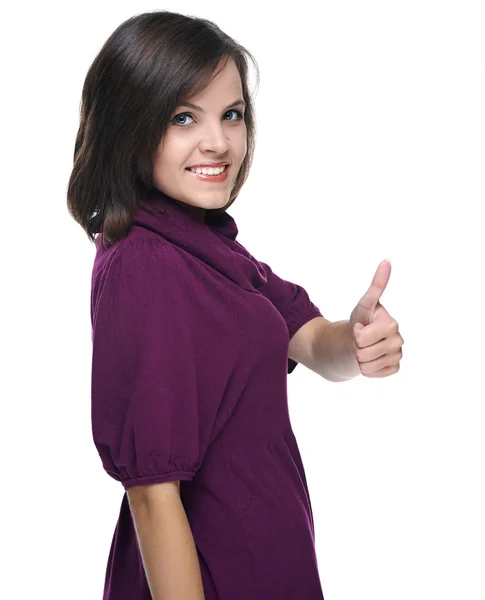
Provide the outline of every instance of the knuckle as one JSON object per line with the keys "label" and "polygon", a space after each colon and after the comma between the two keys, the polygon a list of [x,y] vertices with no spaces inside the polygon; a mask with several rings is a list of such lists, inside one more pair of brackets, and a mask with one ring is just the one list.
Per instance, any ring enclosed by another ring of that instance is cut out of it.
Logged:
{"label": "knuckle", "polygon": [[361,372],[364,374],[368,374],[370,371],[369,366],[365,364],[361,364],[360,367]]}

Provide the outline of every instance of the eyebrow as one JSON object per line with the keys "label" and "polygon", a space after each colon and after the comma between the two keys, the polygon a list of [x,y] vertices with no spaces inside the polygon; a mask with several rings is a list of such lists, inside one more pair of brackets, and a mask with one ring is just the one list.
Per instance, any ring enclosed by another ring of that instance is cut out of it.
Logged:
{"label": "eyebrow", "polygon": [[[222,110],[225,111],[238,105],[242,105],[246,108],[246,104],[243,99],[238,99],[227,106]],[[204,112],[204,110],[199,106],[194,104],[187,101],[179,105],[191,108],[199,111]]]}

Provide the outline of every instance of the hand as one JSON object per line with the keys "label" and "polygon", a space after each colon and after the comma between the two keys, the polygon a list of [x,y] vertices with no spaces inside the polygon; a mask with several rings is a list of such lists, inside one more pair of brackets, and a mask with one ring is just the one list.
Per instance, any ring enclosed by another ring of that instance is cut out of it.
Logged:
{"label": "hand", "polygon": [[369,288],[352,312],[349,320],[353,333],[353,342],[356,358],[362,375],[372,378],[386,377],[399,371],[402,354],[402,346],[404,341],[399,331],[398,323],[387,311],[379,301],[389,281],[391,270],[391,262],[387,259],[380,263]]}

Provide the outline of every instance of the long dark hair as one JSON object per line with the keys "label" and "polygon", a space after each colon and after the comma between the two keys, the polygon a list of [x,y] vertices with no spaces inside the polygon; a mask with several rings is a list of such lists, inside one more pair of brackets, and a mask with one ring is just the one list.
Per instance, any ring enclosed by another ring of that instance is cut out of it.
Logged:
{"label": "long dark hair", "polygon": [[246,107],[244,116],[247,133],[247,151],[227,204],[223,208],[210,210],[214,213],[224,211],[234,202],[247,178],[253,157],[256,136],[254,106],[248,87],[248,57],[255,67],[259,86],[259,68],[252,54],[209,20],[167,11],[154,11],[133,16],[117,27],[107,40],[89,68],[83,85],[79,127],[75,143],[74,162],[67,189],[67,205],[70,214],[83,228],[92,242],[96,233],[103,229],[103,244],[109,245],[125,237],[131,226],[143,192],[154,188],[152,177],[155,152],[168,128],[173,111],[191,96],[200,93],[232,57],[239,71]]}

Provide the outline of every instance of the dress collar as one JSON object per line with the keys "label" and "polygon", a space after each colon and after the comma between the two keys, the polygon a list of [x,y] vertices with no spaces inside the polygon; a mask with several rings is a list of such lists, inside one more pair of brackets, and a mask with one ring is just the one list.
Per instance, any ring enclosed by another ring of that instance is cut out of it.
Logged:
{"label": "dress collar", "polygon": [[[240,286],[250,291],[254,291],[261,287],[267,280],[264,268],[236,239],[239,230],[234,218],[225,211],[217,213],[209,209],[205,211],[207,221],[203,222],[186,210],[172,198],[161,192],[157,188],[143,194],[141,203],[135,214],[133,225],[154,231],[173,244],[186,251],[215,269],[220,273]],[[146,213],[145,207],[157,214]]]}

